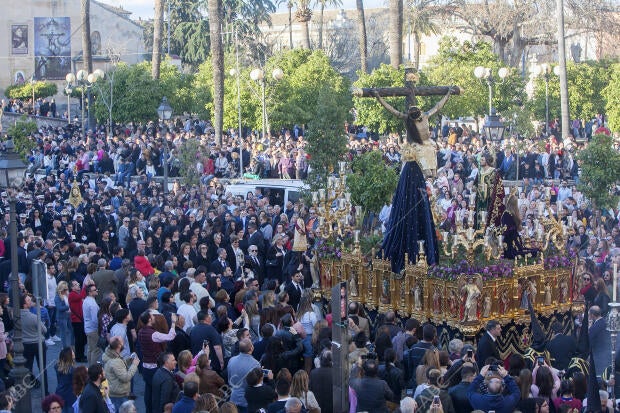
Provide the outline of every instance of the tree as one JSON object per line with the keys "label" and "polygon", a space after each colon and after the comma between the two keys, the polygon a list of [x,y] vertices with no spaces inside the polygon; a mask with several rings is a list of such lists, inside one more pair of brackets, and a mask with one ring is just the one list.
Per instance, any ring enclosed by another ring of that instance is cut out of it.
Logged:
{"label": "tree", "polygon": [[366,24],[365,20],[363,0],[356,0],[357,17],[358,29],[358,37],[361,66],[361,73],[368,73],[368,60],[367,39]]}
{"label": "tree", "polygon": [[310,157],[309,161],[310,171],[307,181],[311,189],[326,188],[328,175],[333,172],[338,161],[343,159],[346,149],[347,139],[343,126],[348,114],[348,108],[343,105],[338,95],[334,94],[329,84],[323,83],[315,91],[317,100],[323,103],[316,106],[316,115],[308,123],[307,146],[307,152]]}
{"label": "tree", "polygon": [[438,13],[446,9],[435,7],[438,0],[406,0],[405,14],[407,21],[407,34],[413,35],[414,41],[413,65],[416,70],[419,70],[421,47],[421,37],[424,35],[436,34],[438,30],[437,25],[434,21]]}
{"label": "tree", "polygon": [[199,172],[197,168],[198,156],[199,154],[203,154],[204,149],[201,145],[199,140],[195,139],[189,139],[183,141],[180,146],[177,146],[179,155],[178,155],[181,165],[179,172],[182,180],[185,185],[190,186],[199,184],[202,170]]}
{"label": "tree", "polygon": [[[488,87],[486,83],[478,80],[473,73],[475,67],[480,66],[490,67],[497,78],[498,69],[503,66],[498,56],[492,52],[490,44],[485,42],[471,42],[467,41],[460,43],[457,39],[445,37],[440,44],[439,53],[431,60],[428,67],[425,71],[431,85],[455,85],[461,87],[463,92],[458,98],[450,99],[441,111],[446,115],[452,118],[472,116],[477,116],[488,113]],[[493,106],[500,114],[516,105],[521,105],[525,100],[525,86],[524,81],[516,71],[512,70],[507,78],[501,82],[497,81],[493,86]]]}
{"label": "tree", "polygon": [[214,121],[213,124],[215,132],[216,142],[221,146],[222,139],[223,117],[224,93],[224,53],[221,35],[222,17],[222,0],[208,0],[209,24],[211,40],[211,58],[213,74],[213,96],[214,108],[213,117]]}
{"label": "tree", "polygon": [[[323,111],[332,111],[341,115],[343,111],[346,115],[352,106],[350,90],[350,83],[348,79],[336,72],[323,52],[318,50],[311,52],[307,50],[296,49],[275,55],[267,62],[266,73],[270,73],[273,68],[278,67],[282,69],[284,73],[283,79],[273,85],[268,108],[272,126],[284,125],[288,126],[296,124],[309,125],[318,117],[322,116]],[[329,99],[322,100],[321,94],[326,94],[326,91],[321,92],[323,87],[327,87],[331,90]],[[343,130],[343,123],[338,127]]]}
{"label": "tree", "polygon": [[390,48],[390,62],[393,68],[398,68],[402,61],[402,50],[403,16],[403,0],[389,0],[389,6],[388,10],[390,23],[389,25],[388,32]]}
{"label": "tree", "polygon": [[164,11],[164,0],[155,0],[155,14],[154,19],[153,42],[152,67],[152,78],[156,80],[159,79],[160,73],[162,42]]}
{"label": "tree", "polygon": [[324,11],[326,6],[328,5],[336,8],[342,6],[342,0],[317,0],[317,4],[320,6],[320,10],[318,22],[318,48],[323,50],[323,39],[324,17]]}
{"label": "tree", "polygon": [[38,127],[35,121],[30,120],[26,116],[22,116],[15,124],[10,126],[7,131],[7,135],[12,138],[15,146],[15,151],[24,157],[25,157],[31,154],[31,150],[37,145],[36,141],[33,137],[33,134],[38,132]]}
{"label": "tree", "polygon": [[55,95],[58,91],[57,86],[55,83],[48,81],[36,81],[34,84],[30,83],[25,83],[17,85],[12,85],[7,87],[4,92],[6,96],[12,99],[18,99],[25,100],[32,99],[33,93],[33,87],[34,89],[34,94],[35,98],[43,98]]}
{"label": "tree", "polygon": [[602,94],[606,100],[606,111],[610,127],[614,131],[620,130],[620,64],[615,64],[610,68],[609,84],[603,89]]}
{"label": "tree", "polygon": [[385,204],[389,204],[397,185],[398,179],[398,175],[394,168],[387,166],[382,157],[381,151],[372,151],[359,156],[355,157],[351,165],[352,173],[348,174],[347,179],[347,186],[351,193],[352,203],[356,205],[362,205],[364,211],[378,213]]}
{"label": "tree", "polygon": [[311,19],[312,15],[312,11],[309,6],[311,0],[296,0],[297,8],[296,14],[295,14],[297,21],[301,23],[302,27],[301,33],[302,35],[302,47],[310,50],[311,48],[310,40],[309,35],[309,26],[308,24]]}
{"label": "tree", "polygon": [[581,150],[577,155],[577,159],[581,164],[582,171],[578,188],[583,193],[586,198],[592,200],[594,207],[599,209],[610,208],[614,208],[617,206],[618,198],[615,194],[615,185],[618,179],[616,174],[620,168],[620,153],[614,149],[612,137],[603,134],[593,135],[592,140],[585,149]]}
{"label": "tree", "polygon": [[92,48],[90,28],[90,0],[81,0],[81,15],[82,37],[82,47],[83,69],[87,71],[87,73],[93,73],[92,56]]}

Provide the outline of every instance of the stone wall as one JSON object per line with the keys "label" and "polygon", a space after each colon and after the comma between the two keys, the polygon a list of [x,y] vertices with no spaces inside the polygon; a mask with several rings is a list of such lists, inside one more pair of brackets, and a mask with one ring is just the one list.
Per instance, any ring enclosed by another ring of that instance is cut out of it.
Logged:
{"label": "stone wall", "polygon": [[[58,118],[54,118],[38,116],[34,116],[28,115],[27,117],[31,120],[35,121],[39,127],[47,126],[51,126],[55,127],[67,125],[67,120]],[[17,121],[24,115],[15,113],[8,112],[4,112],[1,117],[2,131],[4,132]]]}

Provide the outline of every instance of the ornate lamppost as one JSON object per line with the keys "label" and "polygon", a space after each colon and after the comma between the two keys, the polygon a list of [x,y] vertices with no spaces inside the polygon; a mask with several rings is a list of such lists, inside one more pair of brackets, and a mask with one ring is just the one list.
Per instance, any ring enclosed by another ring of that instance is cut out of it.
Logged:
{"label": "ornate lamppost", "polygon": [[545,63],[539,66],[535,66],[534,73],[537,77],[542,75],[545,82],[545,136],[548,137],[549,135],[549,83],[552,73],[559,77],[560,75],[560,67],[556,66],[552,69],[550,65]]}
{"label": "ornate lamppost", "polygon": [[[262,136],[264,140],[266,137],[266,131],[270,136],[270,131],[268,123],[268,119],[266,107],[266,80],[264,76],[264,71],[259,68],[255,68],[250,73],[250,78],[254,81],[259,82],[261,86],[262,116]],[[282,79],[284,75],[283,71],[279,68],[275,68],[272,72],[272,77],[276,82]]]}
{"label": "ornate lamppost", "polygon": [[169,104],[166,97],[164,96],[158,108],[157,109],[158,117],[161,122],[162,128],[162,134],[164,157],[163,167],[164,179],[164,194],[168,194],[168,151],[168,146],[166,122],[171,118],[173,111],[172,107]]}

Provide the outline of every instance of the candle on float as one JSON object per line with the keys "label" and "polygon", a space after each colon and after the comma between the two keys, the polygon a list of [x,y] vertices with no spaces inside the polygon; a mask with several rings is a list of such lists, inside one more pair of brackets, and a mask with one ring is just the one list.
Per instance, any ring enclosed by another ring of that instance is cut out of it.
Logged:
{"label": "candle on float", "polygon": [[325,217],[321,216],[319,218],[319,225],[322,227],[324,224],[324,218]]}
{"label": "candle on float", "polygon": [[544,203],[541,201],[539,201],[538,210],[539,216],[541,216],[542,217],[544,213]]}
{"label": "candle on float", "polygon": [[614,263],[613,270],[613,302],[616,302],[617,288],[617,263]]}
{"label": "candle on float", "polygon": [[448,231],[443,231],[442,233],[442,237],[444,242],[448,242],[449,241],[448,239],[449,235]]}
{"label": "candle on float", "polygon": [[318,193],[317,191],[313,191],[312,194],[312,201],[314,204],[318,203]]}
{"label": "candle on float", "polygon": [[359,242],[359,238],[360,230],[355,230],[354,233],[354,242],[357,243]]}
{"label": "candle on float", "polygon": [[346,167],[346,162],[342,161],[339,162],[340,169],[340,173],[343,174],[344,174]]}
{"label": "candle on float", "polygon": [[546,199],[549,200],[550,198],[550,189],[552,188],[548,187],[545,187],[545,191]]}
{"label": "candle on float", "polygon": [[485,223],[486,223],[487,213],[487,211],[483,211],[481,212],[482,216],[482,222]]}
{"label": "candle on float", "polygon": [[469,240],[472,240],[473,236],[473,228],[469,227],[471,228],[468,228],[467,232],[467,236]]}
{"label": "candle on float", "polygon": [[350,192],[345,192],[345,199],[347,202],[348,203],[350,202],[351,194]]}
{"label": "candle on float", "polygon": [[325,189],[321,189],[323,188],[319,189],[319,196],[321,200],[325,200],[325,193],[326,193]]}
{"label": "candle on float", "polygon": [[455,234],[453,237],[453,244],[455,247],[458,243],[458,234]]}

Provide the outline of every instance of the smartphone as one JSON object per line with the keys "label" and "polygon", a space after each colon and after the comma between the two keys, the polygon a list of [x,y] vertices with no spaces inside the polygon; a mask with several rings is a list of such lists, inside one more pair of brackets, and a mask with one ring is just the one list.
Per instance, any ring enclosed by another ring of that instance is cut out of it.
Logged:
{"label": "smartphone", "polygon": [[537,360],[539,366],[543,366],[544,364],[544,357],[538,357]]}
{"label": "smartphone", "polygon": [[488,370],[491,371],[498,371],[498,366],[495,364],[491,364],[493,365],[490,365]]}
{"label": "smartphone", "polygon": [[137,354],[134,352],[133,352],[130,354],[130,358],[133,359],[137,358]]}
{"label": "smartphone", "polygon": [[468,349],[467,352],[467,356],[468,358],[472,358],[473,356],[473,351],[472,349]]}
{"label": "smartphone", "polygon": [[433,404],[438,405],[440,404],[440,399],[439,395],[435,395],[433,399]]}
{"label": "smartphone", "polygon": [[411,397],[413,397],[414,392],[413,389],[406,389],[406,396]]}
{"label": "smartphone", "polygon": [[264,378],[267,378],[270,372],[270,370],[268,369],[262,369]]}
{"label": "smartphone", "polygon": [[203,340],[203,348],[207,346],[209,346],[210,342],[208,339],[204,339],[206,340]]}

